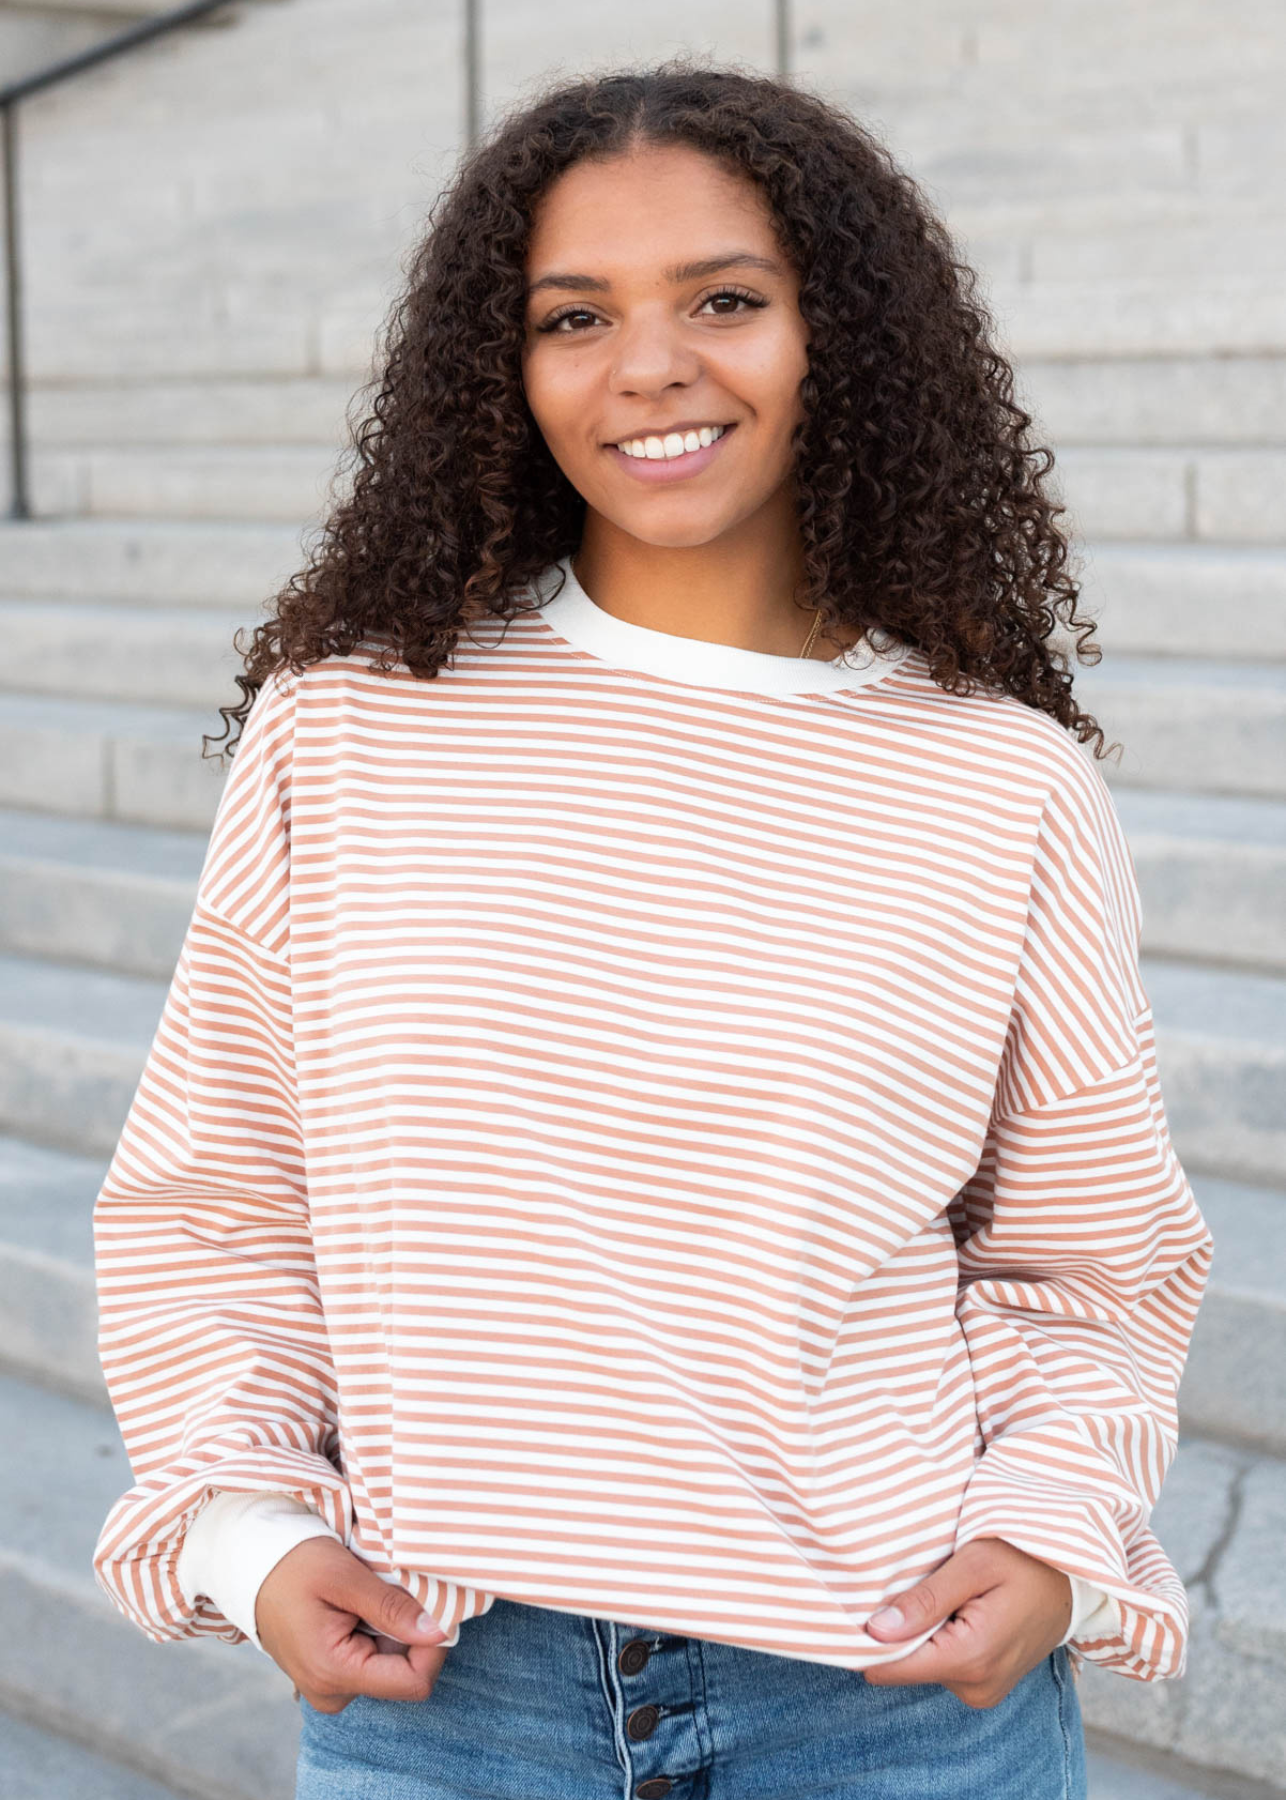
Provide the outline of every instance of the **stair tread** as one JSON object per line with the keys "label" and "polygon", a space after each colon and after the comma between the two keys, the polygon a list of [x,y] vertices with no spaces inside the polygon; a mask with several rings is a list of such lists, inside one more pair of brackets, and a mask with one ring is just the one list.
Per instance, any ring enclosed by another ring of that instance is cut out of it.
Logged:
{"label": "stair tread", "polygon": [[56,1800],[60,1797],[75,1795],[77,1800],[180,1800],[177,1791],[95,1753],[91,1750],[25,1720],[0,1714],[0,1737],[3,1741],[3,1779],[5,1800]]}
{"label": "stair tread", "polygon": [[1073,671],[1074,681],[1087,687],[1114,684],[1169,688],[1260,690],[1275,694],[1286,694],[1286,664],[1261,663],[1202,656],[1169,656],[1161,654],[1117,651],[1105,653],[1100,664],[1077,664]]}
{"label": "stair tread", "polygon": [[206,831],[41,813],[12,808],[0,808],[0,856],[6,861],[22,860],[148,876],[195,886],[202,866],[209,835]]}
{"label": "stair tread", "polygon": [[1286,801],[1270,797],[1228,795],[1159,789],[1133,788],[1121,783],[1113,788],[1113,803],[1130,842],[1150,837],[1286,848]]}
{"label": "stair tread", "polygon": [[0,727],[58,729],[74,732],[102,732],[171,738],[179,736],[194,744],[199,755],[201,731],[212,730],[217,737],[223,722],[216,705],[204,708],[174,706],[159,703],[82,698],[0,691]]}
{"label": "stair tread", "polygon": [[79,967],[32,957],[0,955],[0,1028],[52,1032],[146,1050],[151,1043],[168,985],[153,978]]}

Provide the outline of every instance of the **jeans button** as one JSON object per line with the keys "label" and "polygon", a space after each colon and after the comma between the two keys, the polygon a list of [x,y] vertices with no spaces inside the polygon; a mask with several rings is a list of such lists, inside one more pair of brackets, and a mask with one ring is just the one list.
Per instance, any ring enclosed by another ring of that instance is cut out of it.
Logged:
{"label": "jeans button", "polygon": [[628,1716],[625,1722],[627,1734],[631,1740],[638,1741],[648,1738],[655,1730],[660,1718],[660,1711],[655,1705],[647,1704],[633,1710]]}
{"label": "jeans button", "polygon": [[647,1779],[638,1784],[634,1791],[637,1800],[665,1800],[673,1785],[669,1778],[662,1776]]}
{"label": "jeans button", "polygon": [[623,1674],[632,1676],[640,1672],[648,1662],[650,1653],[648,1643],[643,1639],[633,1639],[622,1648],[618,1656],[618,1667]]}

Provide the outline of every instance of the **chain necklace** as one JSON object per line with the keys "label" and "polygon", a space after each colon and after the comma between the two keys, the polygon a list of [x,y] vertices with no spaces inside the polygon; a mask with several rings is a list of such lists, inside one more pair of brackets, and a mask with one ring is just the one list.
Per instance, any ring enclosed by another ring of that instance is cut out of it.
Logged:
{"label": "chain necklace", "polygon": [[821,608],[815,611],[813,623],[807,638],[799,654],[800,658],[807,657],[812,649],[818,630],[821,618]]}

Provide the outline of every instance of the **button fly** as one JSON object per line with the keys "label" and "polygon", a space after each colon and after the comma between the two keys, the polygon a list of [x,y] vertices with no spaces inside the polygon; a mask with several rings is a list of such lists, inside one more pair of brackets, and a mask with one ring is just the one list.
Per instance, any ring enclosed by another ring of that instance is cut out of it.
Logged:
{"label": "button fly", "polygon": [[648,1738],[655,1730],[660,1718],[660,1710],[654,1705],[648,1704],[637,1708],[629,1714],[625,1722],[627,1734],[631,1740],[638,1741]]}
{"label": "button fly", "polygon": [[618,1656],[618,1667],[624,1675],[635,1675],[645,1667],[649,1659],[650,1651],[648,1643],[642,1638],[629,1641],[621,1650]]}

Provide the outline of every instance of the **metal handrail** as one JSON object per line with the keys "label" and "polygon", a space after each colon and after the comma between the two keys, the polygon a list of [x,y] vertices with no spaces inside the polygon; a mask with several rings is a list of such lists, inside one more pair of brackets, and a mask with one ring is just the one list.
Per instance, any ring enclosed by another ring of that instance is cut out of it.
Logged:
{"label": "metal handrail", "polygon": [[190,0],[190,3],[141,22],[111,36],[88,49],[55,62],[0,89],[0,119],[3,123],[3,170],[8,341],[8,372],[12,478],[11,519],[31,519],[27,482],[24,351],[22,333],[18,206],[16,109],[19,102],[131,48],[229,4],[231,0]]}
{"label": "metal handrail", "polygon": [[[7,298],[7,356],[11,450],[12,520],[32,520],[27,482],[24,349],[22,331],[18,207],[16,110],[20,101],[132,48],[229,4],[233,0],[191,0],[187,3],[120,31],[95,45],[0,88],[0,141],[3,147],[3,187],[5,230],[5,282]],[[481,130],[481,0],[463,0],[463,62],[467,143],[474,144]],[[772,0],[776,72],[784,78],[789,72],[789,0]]]}

